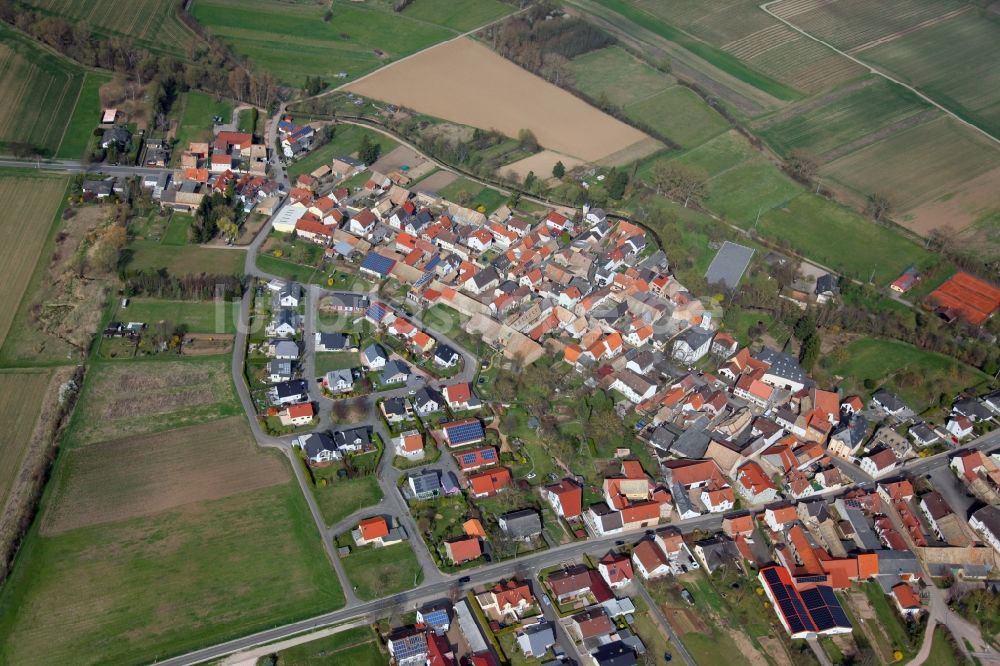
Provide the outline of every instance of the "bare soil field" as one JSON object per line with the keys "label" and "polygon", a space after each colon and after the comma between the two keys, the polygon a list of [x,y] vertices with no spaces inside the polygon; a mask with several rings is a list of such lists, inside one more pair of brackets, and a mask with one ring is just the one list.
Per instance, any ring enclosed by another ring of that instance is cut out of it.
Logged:
{"label": "bare soil field", "polygon": [[189,333],[184,336],[184,343],[182,347],[182,354],[186,356],[207,356],[220,354],[230,351],[233,339],[233,335],[229,334],[219,334]]}
{"label": "bare soil field", "polygon": [[406,173],[410,173],[427,162],[427,160],[411,149],[405,146],[399,146],[390,152],[382,157],[371,166],[372,170],[385,174],[401,169],[401,167],[409,167]]}
{"label": "bare soil field", "polygon": [[982,214],[992,209],[1000,208],[1000,166],[966,182],[958,192],[947,195],[914,208],[906,216],[900,216],[899,223],[924,237],[935,229],[950,228],[955,231],[966,230]]}
{"label": "bare soil field", "polygon": [[[470,39],[460,39],[443,44],[398,64],[384,69],[347,87],[354,93],[408,107],[427,114],[483,129],[496,129],[508,136],[516,137],[521,129],[531,129],[542,146],[587,161],[596,161],[648,138],[641,132],[605,114],[566,92],[506,60],[486,47]],[[463,96],[457,100],[456,92]]]}
{"label": "bare soil field", "polygon": [[581,160],[550,150],[544,150],[540,152],[518,161],[512,163],[501,168],[502,175],[516,174],[522,180],[529,172],[533,172],[538,178],[545,179],[551,177],[553,166],[561,160],[567,172],[585,163]]}
{"label": "bare soil field", "polygon": [[414,186],[414,189],[418,191],[436,194],[459,178],[457,174],[447,171],[441,170],[424,179]]}
{"label": "bare soil field", "polygon": [[75,415],[68,439],[74,444],[85,444],[126,436],[133,436],[181,427],[233,415],[239,412],[230,380],[228,362],[222,359],[206,358],[181,361],[115,361],[94,363]]}
{"label": "bare soil field", "polygon": [[244,417],[233,417],[209,423],[168,431],[154,435],[120,439],[70,451],[67,455],[66,468],[44,515],[41,529],[44,536],[51,536],[71,529],[154,514],[191,503],[222,498],[287,482],[291,478],[287,467],[277,456],[256,449]]}

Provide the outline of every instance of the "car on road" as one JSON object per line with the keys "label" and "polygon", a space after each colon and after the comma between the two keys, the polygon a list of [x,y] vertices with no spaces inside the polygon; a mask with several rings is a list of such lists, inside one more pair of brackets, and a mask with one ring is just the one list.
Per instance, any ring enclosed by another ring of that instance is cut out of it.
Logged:
{"label": "car on road", "polygon": [[542,594],[541,597],[543,604],[547,606],[551,606],[551,602],[546,594]]}
{"label": "car on road", "polygon": [[529,480],[536,478],[537,474],[533,471],[527,474],[525,478]]}
{"label": "car on road", "polygon": [[410,389],[408,392],[409,395],[415,395],[416,391],[415,389]]}
{"label": "car on road", "polygon": [[464,576],[459,579],[459,583],[467,583],[471,582],[471,578],[468,576]]}
{"label": "car on road", "polygon": [[617,540],[615,543],[616,546],[623,546],[625,545],[625,541],[623,540]]}

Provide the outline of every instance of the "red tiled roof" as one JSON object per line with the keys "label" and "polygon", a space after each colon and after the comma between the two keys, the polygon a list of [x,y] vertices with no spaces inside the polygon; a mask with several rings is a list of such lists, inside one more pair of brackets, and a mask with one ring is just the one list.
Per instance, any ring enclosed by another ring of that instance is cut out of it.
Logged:
{"label": "red tiled roof", "polygon": [[511,483],[511,476],[510,472],[507,468],[502,467],[487,471],[467,477],[474,495],[479,496],[492,496]]}
{"label": "red tiled roof", "polygon": [[450,559],[455,563],[458,564],[479,558],[482,554],[480,538],[470,536],[451,540],[445,542],[446,550]]}
{"label": "red tiled roof", "polygon": [[389,532],[387,524],[384,518],[379,516],[365,519],[359,522],[359,529],[362,536],[366,541],[387,536]]}
{"label": "red tiled roof", "polygon": [[568,519],[581,515],[582,511],[582,488],[578,485],[568,479],[563,479],[559,483],[545,487],[547,490],[557,496],[561,505],[564,516]]}

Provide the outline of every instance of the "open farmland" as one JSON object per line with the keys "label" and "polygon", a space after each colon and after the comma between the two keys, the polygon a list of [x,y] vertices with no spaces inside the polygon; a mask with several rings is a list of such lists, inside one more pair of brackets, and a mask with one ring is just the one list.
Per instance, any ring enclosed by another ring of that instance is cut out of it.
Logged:
{"label": "open farmland", "polygon": [[471,30],[500,18],[512,11],[512,7],[497,0],[414,0],[403,10],[402,15],[409,18],[440,25],[459,32]]}
{"label": "open farmland", "polygon": [[153,50],[181,54],[192,41],[201,40],[177,18],[175,3],[158,0],[131,0],[125,3],[115,0],[27,0],[26,4],[31,5],[45,12],[65,17],[73,23],[84,22],[96,33],[112,36],[124,36],[133,38],[145,47]]}
{"label": "open farmland", "polygon": [[[334,0],[328,3],[290,3],[277,0],[196,0],[191,12],[197,20],[257,66],[270,70],[282,82],[301,86],[306,76],[318,76],[333,83],[341,71],[354,78],[395,60],[457,35],[457,30],[439,25],[424,16],[425,9],[417,7],[402,13],[393,12],[390,3],[357,3],[346,0]],[[497,1],[462,0],[454,13],[448,12],[440,20],[458,26],[470,15],[458,11],[463,4],[467,10],[492,17]],[[328,6],[331,13],[329,21],[323,19]]]}
{"label": "open farmland", "polygon": [[64,462],[64,469],[43,519],[42,534],[50,536],[73,529],[155,514],[192,503],[216,499],[288,482],[290,478],[288,468],[277,455],[257,449],[243,415],[190,427],[171,430],[156,434],[115,440],[69,451]]}
{"label": "open farmland", "polygon": [[216,357],[185,361],[157,360],[94,362],[75,412],[72,429],[67,438],[74,444],[86,444],[109,439],[150,433],[200,423],[240,412],[231,383],[228,360]]}
{"label": "open farmland", "polygon": [[918,122],[928,118],[921,113],[938,114],[936,110],[906,89],[878,77],[850,90],[844,89],[847,94],[831,96],[828,102],[817,107],[812,101],[803,103],[803,112],[797,114],[794,106],[782,111],[777,122],[770,122],[757,133],[778,152],[786,155],[795,150],[805,151],[823,163],[841,153],[850,152],[851,147],[859,148],[891,133],[909,120]]}
{"label": "open farmland", "polygon": [[48,370],[9,371],[0,372],[0,421],[4,426],[0,433],[0,508],[6,504],[7,495],[20,468],[23,456],[30,441],[52,373]]}
{"label": "open farmland", "polygon": [[[1000,149],[985,138],[944,115],[934,120],[896,134],[831,162],[822,169],[823,175],[837,181],[862,196],[875,189],[888,196],[898,211],[906,211],[954,192],[961,192],[971,180],[997,167]],[[967,217],[950,220],[950,225],[958,230],[966,226],[973,220]],[[994,188],[993,206],[1000,206],[1000,189]],[[901,223],[906,224],[905,218],[900,218]]]}
{"label": "open farmland", "polygon": [[1000,16],[971,11],[902,36],[857,54],[860,59],[876,64],[914,86],[958,115],[996,136],[1000,135]]}
{"label": "open farmland", "polygon": [[605,97],[609,102],[618,106],[627,106],[675,85],[676,81],[673,77],[652,67],[618,46],[611,46],[582,54],[571,60],[569,66],[573,79],[573,86],[582,92],[596,100]]}
{"label": "open farmland", "polygon": [[[45,50],[3,23],[0,27],[0,93],[5,101],[0,107],[0,149],[8,153],[11,143],[29,144],[44,154],[51,155],[57,152],[77,102],[84,76],[80,67]],[[90,119],[92,126],[99,119],[96,115]]]}
{"label": "open farmland", "polygon": [[6,238],[16,238],[17,242],[4,243],[0,251],[0,275],[3,279],[4,288],[0,297],[0,345],[4,342],[14,317],[32,276],[66,188],[66,179],[34,175],[25,175],[21,172],[1,171],[0,176],[0,207],[5,212],[0,218],[0,231]]}
{"label": "open farmland", "polygon": [[[48,538],[33,530],[22,548],[19,564],[0,595],[0,662],[8,664],[146,664],[164,657],[336,609],[344,604],[343,594],[327,560],[306,505],[294,480],[242,492],[228,479],[229,496],[219,499],[196,501],[151,515],[77,528]],[[85,478],[92,487],[80,489],[86,496],[111,501],[122,492],[111,488],[103,475],[92,474]],[[250,473],[253,465],[273,464],[246,445],[234,463]],[[133,460],[112,462],[152,473],[163,467],[147,468],[145,450],[135,447]],[[141,486],[156,483],[154,478],[136,472],[133,496],[144,500]],[[188,481],[204,482],[204,476],[178,477],[178,488],[186,488]],[[73,470],[57,466],[55,485],[63,484],[57,476]],[[55,507],[56,516],[76,509]]]}
{"label": "open farmland", "polygon": [[730,124],[720,115],[703,101],[696,93],[685,87],[676,86],[625,107],[625,114],[631,119],[684,147],[695,146],[728,129]]}
{"label": "open farmland", "polygon": [[[634,146],[642,147],[646,155],[656,150],[659,144],[637,130],[597,110],[565,91],[526,71],[480,44],[469,39],[459,39],[417,55],[402,63],[385,69],[349,86],[350,91],[369,97],[412,108],[424,113],[466,125],[488,129],[494,128],[511,137],[524,128],[532,130],[542,146],[587,161],[596,161]],[[466,91],[461,103],[454,100],[454,91]]]}

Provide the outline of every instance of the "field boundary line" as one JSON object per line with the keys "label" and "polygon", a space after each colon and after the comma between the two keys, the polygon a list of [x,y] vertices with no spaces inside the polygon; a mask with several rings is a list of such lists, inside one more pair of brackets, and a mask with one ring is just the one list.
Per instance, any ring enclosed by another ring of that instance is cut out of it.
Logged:
{"label": "field boundary line", "polygon": [[865,43],[850,49],[850,52],[854,54],[889,43],[895,40],[928,27],[932,27],[936,25],[948,21],[972,10],[972,5],[965,5],[958,8],[935,17],[927,19],[913,26]]}
{"label": "field boundary line", "polygon": [[775,19],[780,21],[804,36],[828,48],[846,58],[868,69],[871,73],[882,77],[891,82],[901,86],[915,94],[928,103],[944,112],[948,116],[965,126],[970,128],[987,138],[1000,147],[1000,139],[977,125],[964,119],[956,113],[930,97],[917,88],[900,80],[872,65],[838,48],[802,29],[771,11],[769,6],[785,0],[770,0],[758,6],[764,11]]}
{"label": "field boundary line", "polygon": [[54,150],[53,155],[58,155],[64,141],[67,132],[71,123],[72,117],[76,110],[81,98],[83,90],[85,86],[86,80],[90,72],[84,70],[77,93],[76,99],[73,105],[72,110],[64,128],[59,142]]}
{"label": "field boundary line", "polygon": [[645,102],[663,93],[678,87],[681,87],[679,83],[675,82],[673,84],[637,99],[622,107],[621,107],[624,111],[631,107]]}

